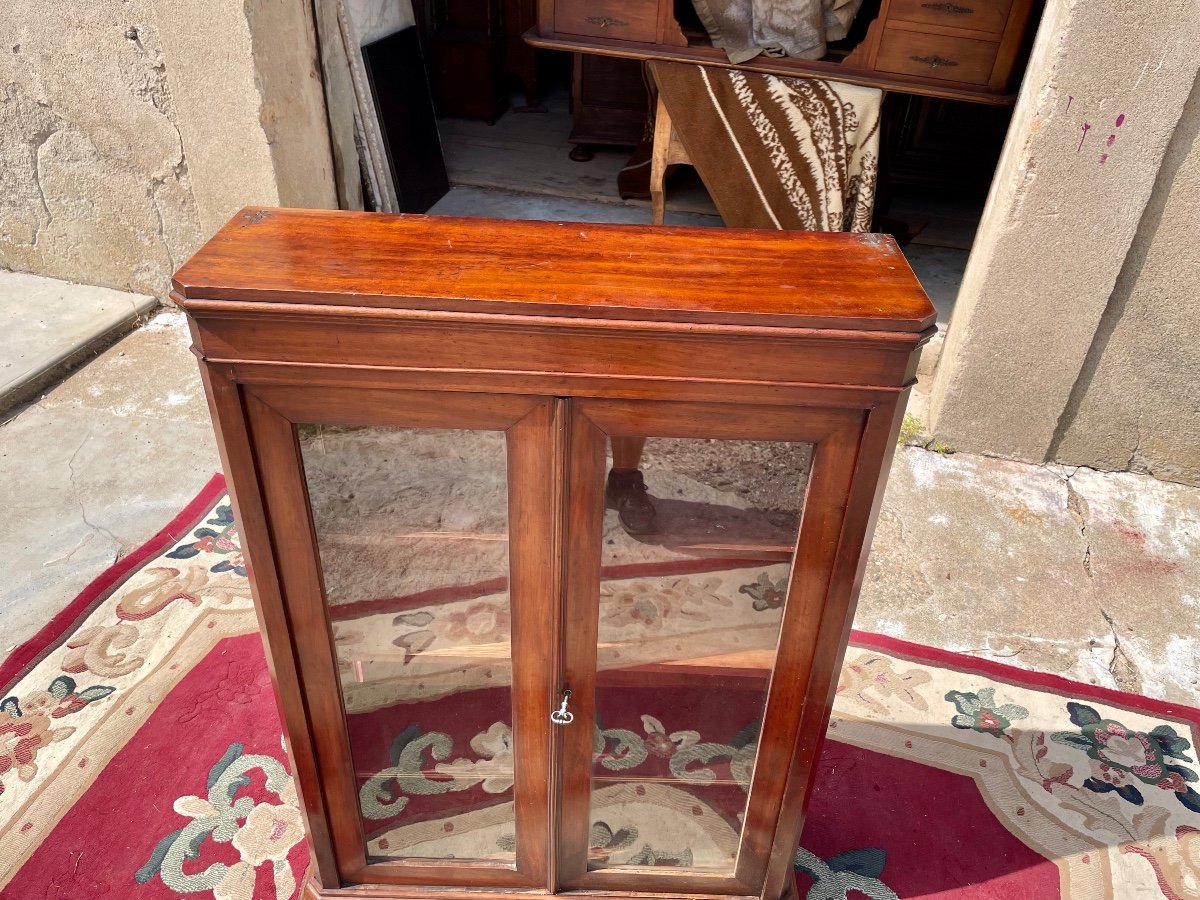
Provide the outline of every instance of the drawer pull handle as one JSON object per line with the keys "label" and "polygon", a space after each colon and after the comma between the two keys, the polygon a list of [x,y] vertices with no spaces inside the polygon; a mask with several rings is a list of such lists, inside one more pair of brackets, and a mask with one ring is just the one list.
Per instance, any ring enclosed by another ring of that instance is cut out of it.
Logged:
{"label": "drawer pull handle", "polygon": [[558,709],[551,712],[550,718],[553,723],[559,725],[565,725],[569,724],[573,721],[574,717],[572,713],[568,711],[568,705],[571,694],[571,690],[564,690],[560,706]]}
{"label": "drawer pull handle", "polygon": [[934,54],[935,55],[921,56],[914,55],[910,57],[912,61],[928,65],[932,68],[945,67],[953,67],[958,65],[957,61]]}
{"label": "drawer pull handle", "polygon": [[922,8],[938,12],[963,15],[970,14],[974,12],[973,8],[963,6],[948,2],[928,2],[922,4]]}
{"label": "drawer pull handle", "polygon": [[584,20],[589,24],[605,28],[612,26],[626,26],[630,23],[626,21],[605,16],[589,16]]}

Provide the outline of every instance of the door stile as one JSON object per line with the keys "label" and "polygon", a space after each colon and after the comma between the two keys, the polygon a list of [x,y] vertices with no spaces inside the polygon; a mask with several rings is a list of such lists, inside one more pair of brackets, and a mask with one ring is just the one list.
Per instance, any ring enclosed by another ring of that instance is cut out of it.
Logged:
{"label": "door stile", "polygon": [[600,556],[596,549],[601,545],[603,522],[603,480],[605,472],[605,433],[572,404],[567,429],[563,557],[562,640],[562,675],[559,690],[572,690],[570,707],[575,719],[571,724],[557,727],[560,751],[558,756],[559,814],[556,890],[574,888],[587,871],[590,824],[591,780],[597,656],[598,621],[595,606],[600,584]]}
{"label": "door stile", "polygon": [[276,411],[253,392],[246,391],[246,408],[272,541],[277,554],[281,594],[289,625],[300,683],[307,707],[320,780],[328,802],[328,817],[340,879],[351,880],[365,867],[365,839],[357,812],[349,743],[344,730],[341,693],[334,656],[332,630],[324,603],[324,587],[294,423]]}
{"label": "door stile", "polygon": [[[571,400],[559,397],[554,399],[553,422],[553,493],[554,531],[551,549],[552,576],[550,580],[554,590],[553,604],[548,617],[549,626],[552,632],[553,672],[545,685],[550,709],[554,710],[561,697],[564,678],[565,591],[567,573],[564,552],[568,530],[567,484]],[[547,889],[553,892],[558,890],[560,881],[558,840],[561,833],[562,813],[562,730],[547,724],[550,736],[550,750],[548,779],[549,791],[547,810]]]}
{"label": "door stile", "polygon": [[858,410],[844,420],[844,424],[817,441],[793,559],[775,663],[767,697],[736,870],[739,881],[748,884],[761,884],[770,860],[783,807],[786,775],[795,764],[792,736],[806,710],[806,692],[819,672],[813,666],[819,642],[825,638],[820,626],[828,619],[827,597],[837,560],[837,552],[858,452],[863,416]]}
{"label": "door stile", "polygon": [[561,489],[557,478],[562,456],[559,429],[561,414],[558,401],[544,400],[507,431],[510,533],[510,603],[512,612],[511,637],[513,676],[513,725],[517,843],[517,870],[529,885],[550,889],[552,882],[554,790],[553,741],[550,719],[558,668],[559,587],[557,546]]}
{"label": "door stile", "polygon": [[237,383],[230,379],[223,370],[201,361],[200,370],[215,428],[245,555],[269,671],[283,722],[285,738],[313,858],[313,869],[323,888],[338,887],[339,878],[328,821],[328,805],[322,785],[311,734],[307,726],[306,704],[281,594],[280,573],[264,508],[263,487],[258,476],[252,439],[247,419],[247,403]]}
{"label": "door stile", "polygon": [[855,599],[864,573],[869,549],[908,400],[909,388],[900,393],[895,402],[873,408],[867,415],[852,481],[848,489],[847,509],[838,545],[837,564],[831,576],[826,607],[820,627],[812,668],[813,674],[804,703],[798,741],[793,752],[795,763],[784,794],[781,820],[765,879],[765,896],[780,895],[792,877],[794,854],[804,822],[803,813],[814,784],[813,771],[824,737],[809,742],[802,739],[829,717],[852,623]]}
{"label": "door stile", "polygon": [[[540,633],[554,613],[555,591],[539,568],[554,521],[552,400],[508,395],[497,398],[463,395],[461,405],[444,399],[440,411],[419,402],[407,409],[408,392],[382,392],[371,409],[342,405],[336,388],[321,392],[310,409],[302,391],[270,387],[263,391],[287,411],[286,415],[248,389],[245,404],[272,539],[278,560],[282,601],[289,622],[301,691],[307,705],[318,777],[325,796],[334,856],[341,882],[542,888],[547,884],[548,800],[539,803],[535,796],[548,794],[549,749],[544,730],[528,726],[523,719],[548,721],[549,701],[547,686],[555,662]],[[510,553],[510,593],[512,609],[514,771],[516,812],[520,828],[516,866],[480,860],[421,859],[369,862],[344,711],[345,707],[312,512],[310,506],[296,424],[305,420],[358,425],[382,423],[398,427],[503,429],[506,433],[506,461],[513,494],[509,503]],[[521,791],[532,791],[532,803],[521,801]],[[521,418],[512,423],[514,409]]]}

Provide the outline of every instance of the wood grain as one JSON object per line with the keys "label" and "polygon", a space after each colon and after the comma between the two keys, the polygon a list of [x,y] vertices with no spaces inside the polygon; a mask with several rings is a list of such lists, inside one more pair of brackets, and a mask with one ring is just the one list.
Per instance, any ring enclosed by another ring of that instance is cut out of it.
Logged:
{"label": "wood grain", "polygon": [[230,222],[176,273],[173,283],[184,308],[199,298],[463,311],[719,323],[822,325],[835,316],[843,328],[920,332],[933,324],[936,314],[892,237],[871,234],[754,231],[512,221],[248,208]]}
{"label": "wood grain", "polygon": [[955,36],[931,34],[893,27],[885,30],[880,44],[876,66],[881,70],[898,74],[917,75],[943,80],[986,85],[991,75],[999,47],[999,43]]}
{"label": "wood grain", "polygon": [[891,0],[889,20],[948,26],[998,35],[1002,33],[1007,23],[1012,0]]}

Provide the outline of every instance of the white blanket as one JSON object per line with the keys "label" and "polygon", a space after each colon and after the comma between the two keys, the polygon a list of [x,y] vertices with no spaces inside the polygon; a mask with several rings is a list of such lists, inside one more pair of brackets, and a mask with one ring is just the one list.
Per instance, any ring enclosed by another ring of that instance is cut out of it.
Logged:
{"label": "white blanket", "polygon": [[761,53],[773,56],[785,56],[817,60],[826,54],[826,42],[844,38],[863,0],[693,0],[694,6],[714,45],[725,50],[731,63],[743,63]]}

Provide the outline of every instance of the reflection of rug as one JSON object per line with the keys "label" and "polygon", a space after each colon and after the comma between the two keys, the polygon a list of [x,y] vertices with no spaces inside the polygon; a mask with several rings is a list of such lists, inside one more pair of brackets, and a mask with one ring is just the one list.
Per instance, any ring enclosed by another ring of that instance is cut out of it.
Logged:
{"label": "reflection of rug", "polygon": [[[169,527],[96,580],[67,610],[0,666],[0,894],[6,900],[46,897],[95,900],[189,896],[227,900],[290,897],[307,858],[234,528],[219,479]],[[857,633],[847,659],[798,861],[802,893],[816,883],[809,896],[1100,897],[1200,897],[1200,796],[1194,789],[1200,712],[881,638]],[[729,820],[698,805],[687,775],[708,765],[685,754],[696,747],[666,710],[631,710],[629,721],[603,723],[635,757],[664,776],[645,788],[613,782],[600,802],[607,816],[593,828],[594,856],[667,865],[729,853],[733,831]],[[506,787],[494,768],[506,723],[480,720],[461,734],[434,723],[452,741],[451,765],[475,766],[481,804],[456,820],[455,846],[463,855],[506,843]],[[374,840],[438,841],[435,802],[381,821]],[[735,756],[752,734],[701,736],[728,749],[710,761],[726,794],[707,805],[716,813],[737,793]],[[688,846],[646,848],[632,836],[670,818]],[[701,587],[711,572],[677,578],[679,597]]]}

